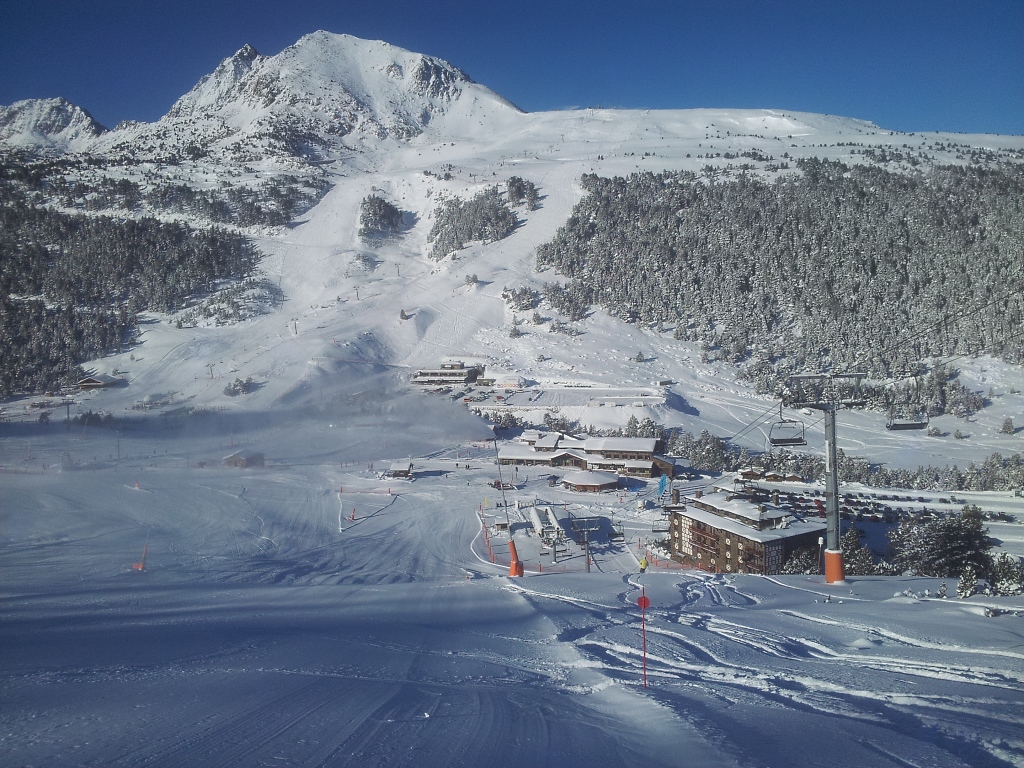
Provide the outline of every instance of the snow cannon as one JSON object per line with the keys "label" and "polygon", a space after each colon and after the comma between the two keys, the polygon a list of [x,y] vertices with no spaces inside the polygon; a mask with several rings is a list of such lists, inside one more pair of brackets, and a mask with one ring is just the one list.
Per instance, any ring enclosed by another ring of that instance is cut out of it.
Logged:
{"label": "snow cannon", "polygon": [[520,577],[524,576],[524,566],[518,557],[516,546],[514,541],[510,540],[509,544],[511,556],[511,560],[508,573],[509,577]]}
{"label": "snow cannon", "polygon": [[826,549],[824,553],[825,563],[825,581],[830,584],[835,583],[840,583],[845,581],[845,571],[842,551],[838,550]]}

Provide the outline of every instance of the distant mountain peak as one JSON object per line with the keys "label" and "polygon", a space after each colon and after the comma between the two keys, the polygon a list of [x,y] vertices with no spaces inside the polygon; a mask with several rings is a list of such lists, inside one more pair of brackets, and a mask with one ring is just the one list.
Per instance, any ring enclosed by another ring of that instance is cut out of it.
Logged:
{"label": "distant mountain peak", "polygon": [[180,133],[172,124],[186,120],[193,144],[226,148],[267,141],[289,154],[307,147],[332,145],[338,138],[354,133],[376,138],[407,138],[416,135],[465,97],[474,103],[465,109],[479,118],[482,113],[518,111],[511,103],[474,81],[467,74],[442,59],[414,53],[382,41],[370,40],[320,30],[307,35],[275,56],[263,56],[248,44],[222,63],[176,102],[160,123],[162,134]]}
{"label": "distant mountain peak", "polygon": [[32,99],[19,101],[9,106],[0,106],[0,143],[34,149],[47,149],[52,148],[64,150],[81,148],[96,137],[108,130],[100,124],[85,110],[61,97],[45,99]]}

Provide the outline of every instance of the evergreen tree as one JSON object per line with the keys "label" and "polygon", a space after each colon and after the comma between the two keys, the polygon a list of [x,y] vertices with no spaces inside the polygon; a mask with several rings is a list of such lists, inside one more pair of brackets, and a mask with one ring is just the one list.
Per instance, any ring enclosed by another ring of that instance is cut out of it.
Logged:
{"label": "evergreen tree", "polygon": [[869,548],[860,544],[860,533],[855,524],[851,524],[850,528],[841,538],[840,542],[843,555],[845,572],[850,576],[863,575],[872,575],[876,573],[876,569],[873,556]]}
{"label": "evergreen tree", "polygon": [[1024,594],[1024,562],[1003,551],[993,561],[989,582],[995,594],[1008,596]]}
{"label": "evergreen tree", "polygon": [[400,210],[395,206],[378,195],[369,195],[363,199],[360,205],[360,227],[358,233],[362,237],[383,236],[398,232],[402,224],[402,215]]}
{"label": "evergreen tree", "polygon": [[968,563],[963,568],[959,575],[957,591],[957,597],[960,599],[966,599],[977,593],[977,572],[973,564]]}
{"label": "evergreen tree", "polygon": [[938,577],[953,577],[961,573],[967,565],[973,566],[975,574],[988,572],[990,564],[989,550],[993,544],[982,524],[982,512],[976,507],[965,507],[959,516],[922,522],[914,520],[901,523],[899,527],[890,533],[890,542],[894,563],[899,572],[915,575]]}
{"label": "evergreen tree", "polygon": [[803,548],[793,552],[787,560],[782,569],[782,573],[794,575],[801,574],[816,574],[820,572],[819,559],[819,555],[818,551],[812,548]]}

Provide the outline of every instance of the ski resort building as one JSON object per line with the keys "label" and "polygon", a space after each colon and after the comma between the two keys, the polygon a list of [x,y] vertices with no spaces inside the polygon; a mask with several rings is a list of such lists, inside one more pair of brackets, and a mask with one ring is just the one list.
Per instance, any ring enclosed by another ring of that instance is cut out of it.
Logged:
{"label": "ski resort building", "polygon": [[616,473],[601,471],[582,470],[567,474],[562,478],[561,483],[566,489],[583,492],[597,492],[617,489],[620,480]]}
{"label": "ski resort building", "polygon": [[484,371],[482,366],[471,365],[467,366],[463,361],[451,361],[453,362],[442,363],[439,369],[422,369],[415,372],[411,379],[412,384],[439,386],[462,386],[476,382],[478,378]]}
{"label": "ski resort building", "polygon": [[224,464],[228,466],[239,468],[245,468],[258,466],[260,467],[264,466],[265,460],[264,454],[248,449],[243,449],[232,454],[224,458]]}
{"label": "ski resort building", "polygon": [[785,562],[794,551],[808,547],[818,548],[820,538],[824,536],[826,526],[824,520],[803,518],[768,502],[762,494],[737,493],[717,488],[714,493],[704,494],[698,492],[666,507],[669,517],[669,541],[673,558],[688,566],[711,572],[751,573],[769,575],[780,573]]}
{"label": "ski resort building", "polygon": [[391,462],[390,466],[386,473],[391,477],[396,478],[409,478],[413,477],[413,463],[411,459],[402,460]]}
{"label": "ski resort building", "polygon": [[559,467],[571,467],[582,470],[613,472],[617,474],[641,477],[674,476],[676,465],[674,459],[659,455],[660,441],[654,438],[637,438],[615,437],[579,439],[559,433],[532,431],[525,431],[518,441],[502,445],[498,453],[499,463],[509,465]]}
{"label": "ski resort building", "polygon": [[123,379],[106,374],[101,373],[87,376],[77,382],[78,388],[83,390],[113,387],[125,385],[127,382]]}

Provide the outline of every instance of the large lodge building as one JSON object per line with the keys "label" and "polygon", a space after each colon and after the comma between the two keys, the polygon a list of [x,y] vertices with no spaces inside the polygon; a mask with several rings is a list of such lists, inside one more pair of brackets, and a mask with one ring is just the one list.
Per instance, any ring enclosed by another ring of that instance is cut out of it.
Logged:
{"label": "large lodge building", "polygon": [[713,493],[705,494],[698,492],[666,507],[669,514],[669,542],[673,558],[688,566],[707,571],[771,575],[780,573],[785,562],[795,550],[809,547],[817,549],[826,527],[823,520],[802,517],[769,503],[766,494],[715,489]]}
{"label": "large lodge building", "polygon": [[612,471],[618,474],[642,477],[675,476],[675,460],[657,453],[660,441],[654,438],[637,438],[613,437],[580,439],[558,433],[545,433],[533,430],[524,432],[518,441],[501,446],[498,453],[499,462],[504,465],[566,467],[582,470]]}

